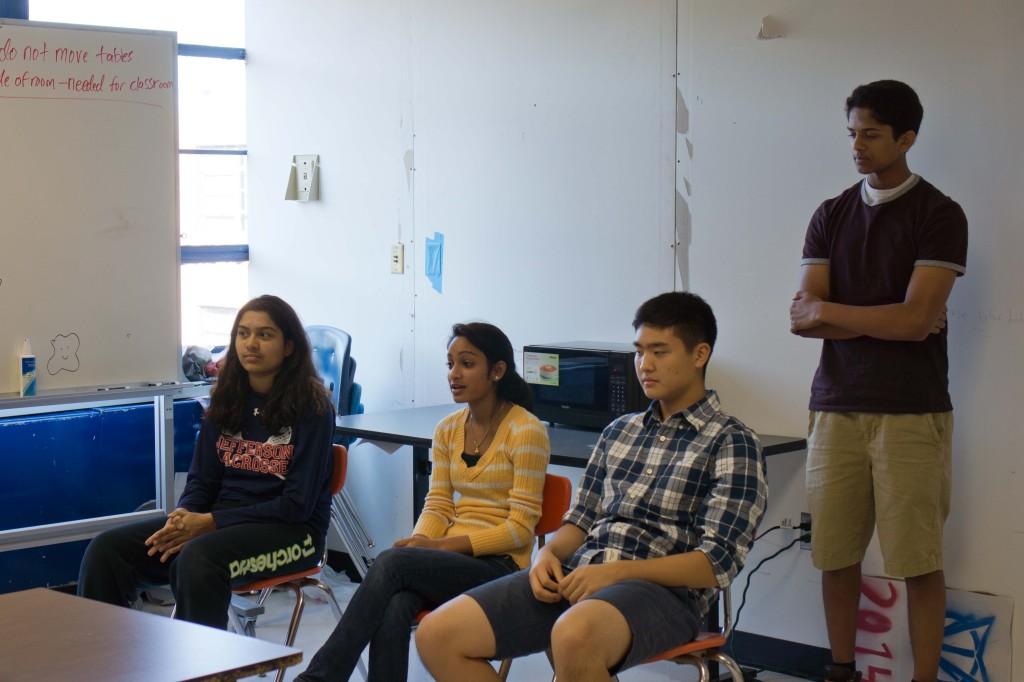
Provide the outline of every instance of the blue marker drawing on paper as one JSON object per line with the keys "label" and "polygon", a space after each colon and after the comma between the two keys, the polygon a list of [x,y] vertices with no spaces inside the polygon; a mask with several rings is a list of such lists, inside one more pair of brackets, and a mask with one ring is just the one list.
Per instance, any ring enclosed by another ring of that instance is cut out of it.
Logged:
{"label": "blue marker drawing on paper", "polygon": [[443,260],[444,250],[444,235],[439,232],[435,232],[433,237],[426,237],[425,260],[425,264],[424,271],[432,286],[435,291],[442,293]]}
{"label": "blue marker drawing on paper", "polygon": [[963,614],[947,609],[940,669],[957,682],[978,680],[988,682],[990,678],[985,664],[986,650],[991,630],[995,622],[995,616],[980,617],[969,614]]}

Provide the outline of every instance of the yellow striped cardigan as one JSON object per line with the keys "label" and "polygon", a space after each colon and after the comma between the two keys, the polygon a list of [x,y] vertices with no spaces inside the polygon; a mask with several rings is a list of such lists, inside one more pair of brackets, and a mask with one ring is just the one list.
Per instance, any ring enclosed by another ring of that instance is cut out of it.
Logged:
{"label": "yellow striped cardigan", "polygon": [[468,537],[474,556],[508,555],[522,568],[529,566],[535,525],[540,517],[544,479],[550,455],[550,447],[546,429],[534,415],[518,405],[513,405],[499,425],[492,442],[474,467],[468,467],[460,455],[466,451],[465,430],[468,408],[455,412],[441,421],[436,428],[432,448],[433,465],[430,488],[421,514],[413,532],[432,538],[463,535]]}

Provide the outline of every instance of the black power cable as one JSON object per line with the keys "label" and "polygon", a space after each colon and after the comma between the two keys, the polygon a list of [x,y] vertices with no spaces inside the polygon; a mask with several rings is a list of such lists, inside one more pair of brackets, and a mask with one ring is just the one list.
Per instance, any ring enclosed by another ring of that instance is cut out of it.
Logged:
{"label": "black power cable", "polygon": [[759,534],[754,538],[754,542],[762,538],[772,532],[776,530],[782,529],[782,525],[777,525],[767,529]]}
{"label": "black power cable", "polygon": [[[809,541],[810,535],[806,532],[772,554],[760,560],[756,566],[748,573],[746,583],[742,593],[740,605],[737,610],[735,619],[733,621],[732,634],[736,633],[740,621],[740,617],[745,604],[752,577],[765,563],[777,557],[797,544],[802,541]],[[735,638],[730,635],[730,651],[735,658]],[[776,529],[772,528],[762,533],[760,537]]]}

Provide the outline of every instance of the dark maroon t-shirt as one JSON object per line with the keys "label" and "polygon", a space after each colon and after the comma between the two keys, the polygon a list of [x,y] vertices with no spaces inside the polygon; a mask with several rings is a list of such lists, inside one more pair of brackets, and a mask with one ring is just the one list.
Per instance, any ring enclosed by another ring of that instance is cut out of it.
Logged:
{"label": "dark maroon t-shirt", "polygon": [[[873,306],[903,302],[915,266],[947,267],[961,275],[965,273],[967,245],[967,222],[962,207],[921,178],[908,192],[892,200],[872,207],[862,200],[860,181],[837,197],[825,201],[813,215],[806,234],[802,264],[829,264],[831,302],[856,306]],[[950,411],[952,407],[948,391],[947,335],[945,330],[922,341],[889,341],[864,336],[848,340],[824,340],[819,365],[812,384],[810,409],[824,411],[892,413],[918,413]]]}

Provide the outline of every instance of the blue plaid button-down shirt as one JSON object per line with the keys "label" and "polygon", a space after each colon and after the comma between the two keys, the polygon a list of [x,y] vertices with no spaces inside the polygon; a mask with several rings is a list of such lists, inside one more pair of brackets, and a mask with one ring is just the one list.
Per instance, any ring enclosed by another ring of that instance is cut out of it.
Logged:
{"label": "blue plaid button-down shirt", "polygon": [[[586,540],[565,563],[566,570],[592,563],[654,558],[694,551],[706,553],[720,587],[727,586],[741,569],[766,506],[767,488],[759,443],[754,433],[738,420],[722,413],[716,392],[710,391],[696,404],[661,421],[656,401],[645,412],[622,416],[607,426],[596,445],[580,483],[573,507],[562,520],[577,526],[586,533]],[[715,590],[693,588],[692,593],[701,614],[705,613]]]}

